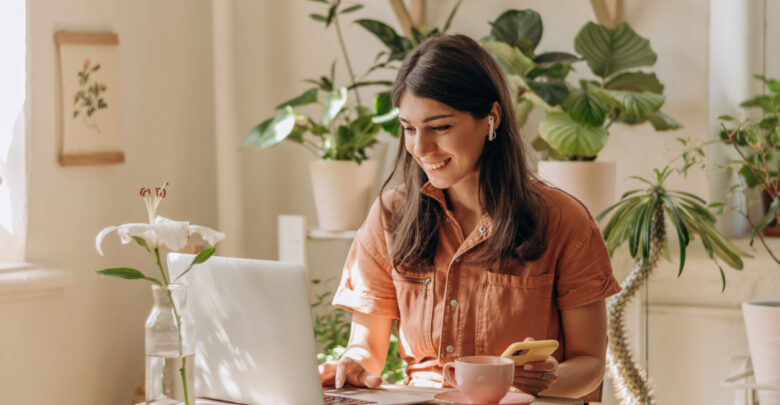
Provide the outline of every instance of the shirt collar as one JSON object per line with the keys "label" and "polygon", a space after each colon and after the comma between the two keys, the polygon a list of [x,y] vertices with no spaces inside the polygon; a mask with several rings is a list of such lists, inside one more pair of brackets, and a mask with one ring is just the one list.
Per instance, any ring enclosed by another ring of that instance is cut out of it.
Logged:
{"label": "shirt collar", "polygon": [[[446,215],[451,215],[447,207],[446,198],[443,190],[435,187],[428,181],[420,188],[420,192],[438,201]],[[478,222],[477,227],[475,230],[475,240],[472,242],[480,242],[488,237],[492,233],[493,221],[489,214],[485,212]],[[464,235],[467,239],[470,235]]]}

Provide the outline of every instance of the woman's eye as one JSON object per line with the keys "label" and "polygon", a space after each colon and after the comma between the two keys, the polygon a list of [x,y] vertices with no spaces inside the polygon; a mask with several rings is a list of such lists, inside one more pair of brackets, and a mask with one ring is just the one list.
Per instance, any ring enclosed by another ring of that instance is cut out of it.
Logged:
{"label": "woman's eye", "polygon": [[414,128],[410,127],[405,127],[403,128],[404,132],[413,132],[414,130]]}
{"label": "woman's eye", "polygon": [[446,130],[450,128],[450,125],[443,125],[441,126],[436,126],[431,128],[436,131],[441,131]]}

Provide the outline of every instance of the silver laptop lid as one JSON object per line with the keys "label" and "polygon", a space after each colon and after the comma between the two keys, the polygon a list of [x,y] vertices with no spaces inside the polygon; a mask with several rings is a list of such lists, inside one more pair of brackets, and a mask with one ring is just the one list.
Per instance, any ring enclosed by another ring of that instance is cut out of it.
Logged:
{"label": "silver laptop lid", "polygon": [[[243,403],[265,405],[305,405],[322,404],[322,391],[317,368],[316,353],[306,279],[304,268],[299,264],[213,256],[205,263],[197,265],[178,281],[188,286],[187,299],[187,313],[191,318],[195,336],[195,391],[196,395]],[[182,273],[193,260],[194,255],[171,253],[167,258],[172,280]]]}

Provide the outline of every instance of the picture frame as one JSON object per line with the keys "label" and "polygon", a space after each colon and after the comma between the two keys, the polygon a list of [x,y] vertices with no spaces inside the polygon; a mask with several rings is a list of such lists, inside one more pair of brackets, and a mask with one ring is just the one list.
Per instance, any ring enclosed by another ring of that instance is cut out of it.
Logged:
{"label": "picture frame", "polygon": [[117,34],[109,32],[87,32],[59,31],[54,34],[56,53],[56,110],[58,163],[63,166],[113,164],[124,163],[125,157],[122,147],[121,126],[121,110],[119,92],[118,51],[119,38]]}

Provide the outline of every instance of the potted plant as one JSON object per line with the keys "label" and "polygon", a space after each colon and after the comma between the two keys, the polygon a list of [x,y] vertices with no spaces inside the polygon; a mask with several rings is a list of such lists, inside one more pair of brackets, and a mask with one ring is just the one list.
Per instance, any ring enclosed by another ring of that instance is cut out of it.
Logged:
{"label": "potted plant", "polygon": [[[729,161],[727,166],[737,169],[742,181],[733,189],[743,193],[746,200],[746,207],[750,206],[748,190],[759,189],[765,202],[763,218],[757,223],[752,220],[747,210],[741,211],[752,229],[750,243],[751,247],[757,235],[764,248],[776,263],[780,264],[780,261],[767,243],[764,234],[778,234],[780,230],[776,227],[778,215],[780,215],[780,182],[778,176],[780,165],[777,154],[780,150],[780,81],[755,74],[754,78],[763,82],[770,93],[756,96],[741,103],[740,107],[751,109],[758,108],[761,112],[760,119],[746,119],[739,121],[734,116],[723,115],[718,118],[722,121],[721,140],[732,148],[739,158]],[[780,346],[776,338],[780,335],[780,300],[770,300],[743,302],[742,306],[751,357],[757,384],[780,384]],[[769,391],[759,391],[759,398],[762,403],[780,403],[780,393]]]}
{"label": "potted plant", "polygon": [[[491,35],[482,43],[499,62],[513,84],[517,87],[516,111],[522,123],[534,107],[539,105],[547,115],[539,124],[539,134],[532,144],[541,154],[538,171],[541,177],[578,197],[593,212],[600,212],[614,201],[615,175],[616,167],[614,162],[595,162],[596,157],[606,144],[611,125],[616,122],[631,125],[637,125],[649,121],[656,130],[662,131],[681,128],[676,121],[659,110],[665,102],[662,85],[654,73],[643,72],[635,68],[652,66],[657,58],[648,41],[633,31],[628,24],[622,23],[613,29],[591,22],[586,23],[575,37],[574,48],[578,55],[561,52],[535,53],[543,32],[542,18],[533,10],[510,10],[501,14],[491,25]],[[579,86],[571,85],[566,79],[574,64],[583,59],[596,78],[579,80]]]}
{"label": "potted plant", "polygon": [[[367,211],[377,170],[377,163],[367,160],[366,150],[377,143],[377,136],[382,129],[395,137],[398,131],[397,111],[393,106],[388,92],[380,92],[374,100],[373,108],[364,107],[361,100],[358,88],[375,85],[390,86],[390,81],[360,81],[354,74],[340,28],[339,16],[359,10],[363,5],[343,6],[340,0],[314,0],[328,6],[326,15],[310,14],[313,20],[335,27],[344,60],[349,73],[350,85],[342,87],[335,87],[335,60],[331,66],[329,75],[306,81],[315,85],[298,96],[277,105],[278,113],[255,126],[244,138],[243,145],[255,145],[261,148],[271,147],[286,140],[300,144],[314,152],[322,160],[309,163],[317,211],[321,228],[330,231],[356,229],[362,222]],[[297,112],[297,108],[314,103],[322,104],[322,113],[316,117]],[[350,102],[347,94],[352,91],[355,102]]]}
{"label": "potted plant", "polygon": [[624,321],[624,313],[627,305],[655,268],[661,255],[668,250],[666,232],[666,218],[670,218],[679,244],[679,257],[678,278],[682,273],[685,263],[687,247],[696,234],[708,256],[715,262],[720,272],[723,291],[726,286],[725,274],[718,260],[739,271],[743,268],[742,257],[751,257],[736,247],[715,229],[716,215],[710,210],[721,208],[721,203],[708,204],[705,200],[693,194],[683,191],[668,190],[663,184],[674,171],[684,174],[688,164],[681,169],[672,169],[667,166],[661,170],[654,170],[656,179],[651,180],[633,176],[631,177],[646,184],[646,188],[629,191],[622,195],[618,202],[596,216],[596,220],[601,222],[609,213],[613,214],[602,231],[610,256],[619,247],[628,242],[629,253],[637,262],[632,271],[621,284],[622,291],[607,299],[608,329],[607,368],[615,386],[615,392],[624,404],[636,404],[653,403],[652,393],[650,389],[647,376],[635,362],[628,346]]}

